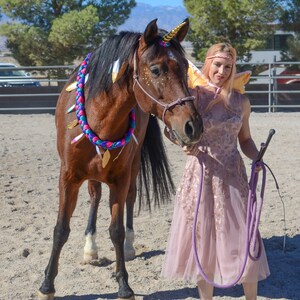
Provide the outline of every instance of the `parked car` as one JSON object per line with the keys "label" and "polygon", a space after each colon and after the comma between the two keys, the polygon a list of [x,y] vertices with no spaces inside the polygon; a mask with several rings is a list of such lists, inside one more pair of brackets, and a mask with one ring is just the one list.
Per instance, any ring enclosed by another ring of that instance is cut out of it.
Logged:
{"label": "parked car", "polygon": [[[285,70],[279,74],[281,75],[279,76],[286,76],[283,78],[278,78],[277,81],[278,84],[293,84],[300,83],[300,71],[294,70]],[[289,75],[291,76],[293,77],[289,77]]]}
{"label": "parked car", "polygon": [[[274,76],[279,76],[282,72],[286,70],[286,68],[284,67],[279,66],[277,67],[272,67],[271,70],[268,69],[264,71],[260,72],[254,80],[250,81],[250,84],[269,84],[270,82],[270,75],[271,77],[272,78]],[[271,83],[273,83],[273,79],[272,79],[271,79]]]}
{"label": "parked car", "polygon": [[0,63],[0,87],[14,87],[35,86],[40,86],[40,82],[33,78],[31,78],[30,74],[25,72],[24,70],[16,69],[19,68],[15,65],[10,63]]}
{"label": "parked car", "polygon": [[[300,71],[287,69],[286,67],[278,66],[279,67],[275,67],[271,68],[271,73],[269,69],[260,73],[259,73],[256,79],[251,81],[250,83],[253,84],[269,84],[270,80],[270,74],[272,79],[273,76],[277,76],[277,84],[293,84],[300,83]],[[274,82],[274,80],[271,80],[272,85]]]}

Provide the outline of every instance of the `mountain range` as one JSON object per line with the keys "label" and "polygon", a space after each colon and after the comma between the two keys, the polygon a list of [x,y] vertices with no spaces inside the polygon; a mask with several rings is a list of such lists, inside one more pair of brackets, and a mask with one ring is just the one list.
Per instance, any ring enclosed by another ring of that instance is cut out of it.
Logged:
{"label": "mountain range", "polygon": [[[118,31],[124,30],[140,32],[143,32],[147,24],[154,19],[158,19],[157,23],[159,27],[166,30],[170,30],[176,26],[186,18],[188,14],[185,8],[181,6],[177,6],[177,7],[161,5],[162,6],[154,6],[140,2],[137,2],[137,4],[131,11],[129,18],[119,27]],[[10,19],[6,15],[2,15],[0,22],[0,24],[8,22]]]}
{"label": "mountain range", "polygon": [[137,4],[131,11],[130,17],[126,20],[124,24],[119,27],[119,31],[124,30],[139,32],[143,32],[148,23],[154,19],[158,19],[157,23],[159,27],[166,30],[170,30],[182,22],[188,15],[188,14],[185,8],[180,6],[175,7],[169,6],[153,6],[141,2],[137,2]]}

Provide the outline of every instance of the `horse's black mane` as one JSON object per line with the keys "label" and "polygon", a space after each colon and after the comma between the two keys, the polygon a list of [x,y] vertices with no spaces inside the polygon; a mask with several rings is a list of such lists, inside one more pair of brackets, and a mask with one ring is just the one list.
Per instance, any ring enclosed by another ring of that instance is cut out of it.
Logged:
{"label": "horse's black mane", "polygon": [[[89,94],[88,99],[94,98],[99,93],[103,91],[108,91],[112,85],[112,67],[115,61],[119,60],[120,67],[132,59],[134,53],[138,46],[139,40],[142,34],[134,32],[123,31],[118,34],[111,36],[93,52],[87,67],[87,71],[89,74],[88,87],[89,85]],[[153,44],[157,44],[157,47],[153,47],[153,52],[150,56],[158,56],[163,51],[164,47],[159,45],[159,40],[167,32],[163,30],[159,30],[159,35],[153,42]],[[171,42],[172,46],[182,55],[184,55],[184,50],[178,41],[173,38]],[[128,74],[129,68],[127,67],[122,77],[124,79]]]}
{"label": "horse's black mane", "polygon": [[133,55],[135,51],[138,46],[138,41],[141,35],[142,34],[130,32],[121,32],[118,34],[110,37],[103,43],[93,52],[90,60],[88,66],[87,71],[89,74],[89,98],[93,98],[98,93],[102,91],[108,91],[112,84],[112,69],[113,63],[119,59],[120,66],[125,62]]}

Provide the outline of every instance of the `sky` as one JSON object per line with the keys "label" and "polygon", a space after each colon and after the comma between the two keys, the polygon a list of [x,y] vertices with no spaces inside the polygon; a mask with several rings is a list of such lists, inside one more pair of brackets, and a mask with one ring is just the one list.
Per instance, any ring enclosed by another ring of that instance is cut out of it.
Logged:
{"label": "sky", "polygon": [[152,6],[164,6],[162,5],[177,7],[175,6],[180,6],[184,7],[183,2],[183,0],[136,0],[136,2],[148,4]]}

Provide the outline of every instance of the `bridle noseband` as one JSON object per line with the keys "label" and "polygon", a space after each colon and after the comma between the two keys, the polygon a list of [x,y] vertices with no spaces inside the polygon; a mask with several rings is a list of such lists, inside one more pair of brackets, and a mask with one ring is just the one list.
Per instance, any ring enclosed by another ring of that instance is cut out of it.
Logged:
{"label": "bridle noseband", "polygon": [[183,105],[185,102],[190,101],[194,101],[195,97],[193,96],[191,96],[180,98],[170,103],[164,104],[166,103],[162,103],[154,97],[147,92],[140,83],[138,79],[137,66],[137,56],[135,51],[134,56],[134,66],[133,77],[134,81],[133,90],[135,86],[136,83],[144,93],[152,100],[159,105],[164,108],[162,115],[162,120],[164,124],[165,122],[165,115],[167,111],[178,105]]}

